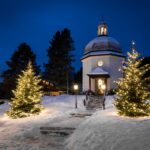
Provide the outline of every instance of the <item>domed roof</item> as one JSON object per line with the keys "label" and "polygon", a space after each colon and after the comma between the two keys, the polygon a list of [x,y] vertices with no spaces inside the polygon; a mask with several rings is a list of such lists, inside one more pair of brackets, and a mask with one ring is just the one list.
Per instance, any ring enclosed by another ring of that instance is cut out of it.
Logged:
{"label": "domed roof", "polygon": [[88,43],[85,48],[84,54],[89,53],[87,52],[98,51],[112,51],[121,53],[122,51],[121,52],[121,47],[118,41],[115,39],[111,37],[107,36],[99,36],[95,38]]}
{"label": "domed roof", "polygon": [[84,54],[86,54],[93,51],[98,51],[96,52],[100,51],[98,52],[103,51],[111,51],[119,53],[122,53],[121,48],[121,47],[118,41],[113,38],[108,36],[108,28],[106,23],[105,22],[101,22],[98,26],[98,37],[95,38],[88,43],[85,48]]}

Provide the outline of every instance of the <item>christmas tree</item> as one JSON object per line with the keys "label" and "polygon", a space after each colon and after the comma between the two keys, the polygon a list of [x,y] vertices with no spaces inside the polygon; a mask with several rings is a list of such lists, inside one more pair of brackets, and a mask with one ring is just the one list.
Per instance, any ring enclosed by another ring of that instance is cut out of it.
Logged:
{"label": "christmas tree", "polygon": [[40,76],[35,76],[35,72],[33,71],[33,67],[31,63],[32,62],[29,62],[27,67],[25,71],[22,71],[22,74],[20,74],[17,80],[17,85],[16,89],[12,91],[15,97],[11,98],[12,102],[10,104],[11,107],[9,111],[7,112],[8,116],[12,117],[13,118],[20,118],[29,116],[32,114],[39,114],[40,112],[43,108],[41,104],[41,95],[42,97],[41,87],[39,84],[41,80],[39,77]]}
{"label": "christmas tree", "polygon": [[132,42],[132,52],[130,53],[128,53],[128,57],[126,62],[124,62],[124,65],[122,70],[123,72],[123,78],[122,78],[118,81],[117,82],[118,87],[117,90],[117,98],[115,102],[115,105],[118,110],[118,113],[121,115],[129,116],[133,117],[138,116],[149,116],[150,114],[150,104],[148,101],[149,97],[150,99],[150,94],[147,83],[145,82],[150,79],[148,78],[143,78],[143,76],[150,68],[150,66],[149,65],[145,65],[141,67],[140,66],[142,59],[139,59],[140,54],[136,51],[135,44],[135,42]]}
{"label": "christmas tree", "polygon": [[12,91],[12,90],[16,89],[16,80],[18,76],[21,72],[21,71],[25,69],[29,61],[31,61],[35,72],[38,74],[40,73],[40,68],[36,63],[36,56],[30,46],[26,43],[20,43],[18,47],[14,52],[11,57],[9,61],[6,62],[8,69],[3,72],[1,76],[3,79],[3,84],[2,82],[3,90],[3,94],[4,98],[11,98],[13,94]]}

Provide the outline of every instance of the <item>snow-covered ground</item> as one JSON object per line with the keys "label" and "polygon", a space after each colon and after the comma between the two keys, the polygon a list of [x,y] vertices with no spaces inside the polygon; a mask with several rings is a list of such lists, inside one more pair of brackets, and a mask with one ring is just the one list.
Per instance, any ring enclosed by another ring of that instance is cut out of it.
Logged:
{"label": "snow-covered ground", "polygon": [[[36,116],[32,116],[27,118],[17,119],[11,119],[7,117],[4,113],[10,107],[6,103],[0,106],[0,150],[150,150],[150,118],[146,117],[142,118],[136,118],[132,119],[127,117],[121,117],[117,115],[116,110],[113,105],[113,97],[109,95],[106,99],[106,110],[99,110],[95,112],[89,112],[94,114],[90,117],[81,118],[75,117],[71,117],[70,113],[80,113],[87,112],[85,109],[82,101],[86,96],[78,96],[78,109],[75,109],[74,106],[75,96],[61,95],[63,96],[49,97],[43,97],[43,104],[45,108],[40,115]],[[45,127],[50,127],[52,126],[57,127],[75,127],[76,129],[72,135],[68,137],[61,137],[46,135],[42,135],[40,132],[40,127]]]}
{"label": "snow-covered ground", "polygon": [[94,113],[94,115],[82,123],[66,142],[67,144],[67,148],[70,150],[150,150],[150,117],[133,118],[123,117],[118,116],[116,111],[112,103],[113,102],[112,97],[107,97],[107,101],[106,110],[102,111],[98,111]]}
{"label": "snow-covered ground", "polygon": [[74,107],[75,96],[71,96],[63,95],[62,96],[58,96],[54,97],[53,96],[43,97],[43,101],[42,102],[45,108],[40,115],[33,116],[25,118],[17,119],[13,119],[9,118],[5,113],[6,109],[7,111],[9,107],[7,103],[0,105],[0,150],[50,150],[54,149],[56,150],[60,148],[56,145],[60,145],[57,143],[53,144],[58,140],[63,140],[58,138],[54,139],[41,134],[40,131],[40,127],[51,126],[78,126],[82,120],[78,118],[75,118],[71,119],[69,114],[80,111],[85,111],[82,100],[86,97],[84,96],[78,96],[78,107],[77,111]]}

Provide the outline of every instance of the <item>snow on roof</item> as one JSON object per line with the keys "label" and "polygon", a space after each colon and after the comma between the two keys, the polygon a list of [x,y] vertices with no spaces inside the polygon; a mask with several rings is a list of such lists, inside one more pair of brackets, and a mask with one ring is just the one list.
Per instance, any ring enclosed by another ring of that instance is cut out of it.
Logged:
{"label": "snow on roof", "polygon": [[99,50],[113,50],[119,52],[121,52],[121,47],[118,41],[115,39],[111,37],[105,36],[100,36],[98,37],[97,37],[92,40],[86,45],[85,49],[85,53],[90,52],[88,51]]}
{"label": "snow on roof", "polygon": [[109,75],[109,73],[103,70],[102,67],[98,67],[94,68],[90,73],[87,74],[90,75]]}
{"label": "snow on roof", "polygon": [[120,57],[124,57],[126,56],[121,53],[110,51],[92,51],[84,55],[81,59],[82,60],[88,57],[95,56],[108,55],[114,55]]}

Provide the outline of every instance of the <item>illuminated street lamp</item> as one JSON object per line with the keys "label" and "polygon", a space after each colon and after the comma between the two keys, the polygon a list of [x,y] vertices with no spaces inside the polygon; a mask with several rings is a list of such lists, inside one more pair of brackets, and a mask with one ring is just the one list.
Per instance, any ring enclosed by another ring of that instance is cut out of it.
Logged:
{"label": "illuminated street lamp", "polygon": [[73,88],[75,92],[75,108],[77,108],[77,92],[79,88],[80,87],[76,84],[74,84]]}

